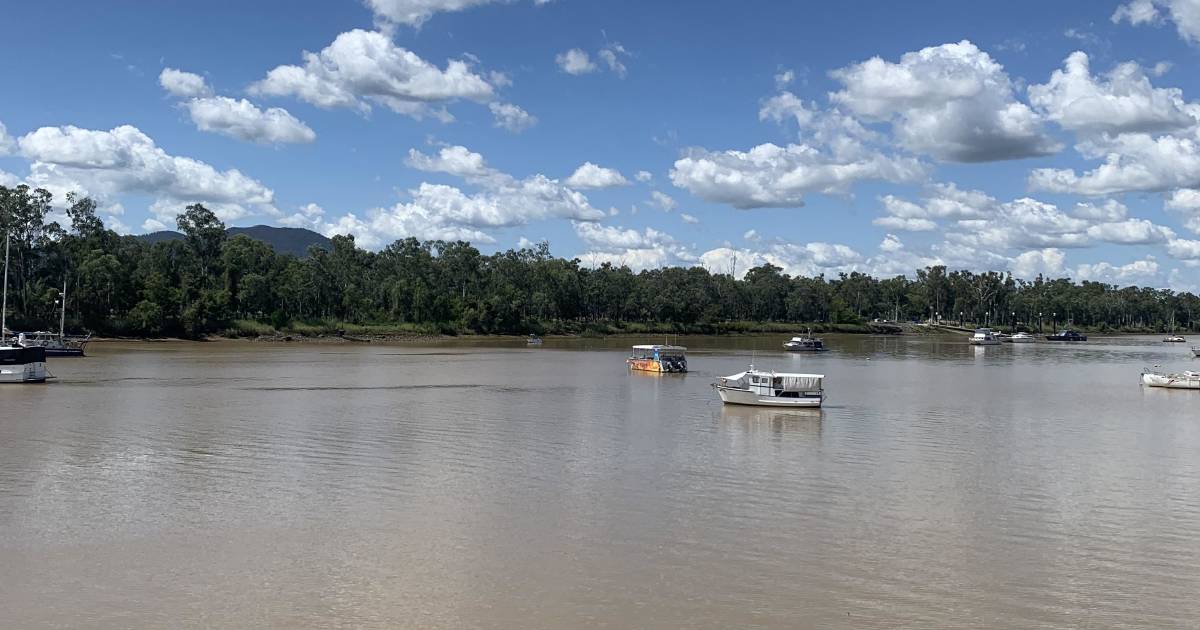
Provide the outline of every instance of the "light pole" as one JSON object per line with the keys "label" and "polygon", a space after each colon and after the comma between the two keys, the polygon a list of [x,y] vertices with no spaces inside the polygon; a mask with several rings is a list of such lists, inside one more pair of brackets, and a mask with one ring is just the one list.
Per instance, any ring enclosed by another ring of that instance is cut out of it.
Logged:
{"label": "light pole", "polygon": [[1039,333],[1040,333],[1044,332],[1043,323],[1043,314],[1044,313],[1040,312],[1038,313]]}

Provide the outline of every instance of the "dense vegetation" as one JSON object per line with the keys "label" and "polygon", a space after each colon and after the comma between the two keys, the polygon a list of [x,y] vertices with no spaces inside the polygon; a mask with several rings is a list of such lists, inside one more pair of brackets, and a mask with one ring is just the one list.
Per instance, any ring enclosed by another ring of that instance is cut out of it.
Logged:
{"label": "dense vegetation", "polygon": [[150,243],[105,229],[91,198],[66,197],[69,227],[46,221],[53,200],[46,190],[0,187],[0,229],[11,234],[9,321],[12,329],[46,328],[58,320],[56,303],[64,280],[68,283],[68,327],[103,334],[194,337],[223,332],[319,331],[332,329],[496,333],[677,330],[724,331],[775,322],[851,325],[878,318],[905,320],[931,318],[1008,326],[1016,321],[1037,327],[1040,316],[1046,327],[1070,321],[1080,327],[1098,329],[1194,329],[1200,310],[1200,299],[1188,293],[1057,279],[1018,280],[1000,272],[975,273],[932,267],[917,271],[915,277],[874,278],[856,272],[833,278],[790,277],[768,264],[750,270],[742,280],[696,267],[655,269],[635,273],[624,267],[583,268],[579,261],[552,257],[546,245],[485,255],[467,243],[400,240],[377,253],[357,248],[352,236],[333,237],[331,251],[315,248],[304,258],[278,253],[265,244],[242,235],[229,237],[220,219],[201,205],[187,206],[177,220],[184,239]]}

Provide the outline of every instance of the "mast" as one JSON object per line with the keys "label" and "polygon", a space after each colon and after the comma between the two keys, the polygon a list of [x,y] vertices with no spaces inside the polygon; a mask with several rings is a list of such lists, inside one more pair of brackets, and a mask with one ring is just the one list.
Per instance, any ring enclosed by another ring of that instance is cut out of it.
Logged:
{"label": "mast", "polygon": [[60,315],[60,333],[59,338],[60,344],[65,343],[65,315],[66,299],[67,281],[65,277],[64,278],[63,290],[60,297],[62,304]]}
{"label": "mast", "polygon": [[0,346],[7,342],[5,333],[6,329],[7,297],[8,264],[9,260],[9,235],[6,231],[5,246],[4,273],[3,289],[2,292],[3,297],[0,303]]}

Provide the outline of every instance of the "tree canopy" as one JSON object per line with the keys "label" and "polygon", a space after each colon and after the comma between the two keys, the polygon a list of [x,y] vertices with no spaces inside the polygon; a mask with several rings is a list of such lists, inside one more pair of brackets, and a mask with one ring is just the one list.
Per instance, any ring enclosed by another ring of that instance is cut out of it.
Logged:
{"label": "tree canopy", "polygon": [[219,217],[199,203],[182,208],[177,223],[185,239],[150,244],[105,228],[91,199],[67,195],[68,228],[46,221],[53,199],[47,190],[0,186],[0,228],[12,236],[9,288],[10,328],[45,328],[58,320],[55,303],[67,281],[69,326],[104,334],[196,337],[225,330],[235,321],[253,321],[277,327],[299,322],[431,324],[451,332],[518,333],[581,329],[592,323],[654,323],[687,327],[725,322],[855,323],[873,319],[923,320],[935,317],[970,324],[1064,324],[1100,329],[1196,329],[1200,299],[1190,293],[1089,282],[1075,283],[1067,278],[1022,280],[1005,273],[954,271],[938,266],[915,270],[913,277],[876,278],[856,272],[830,277],[789,276],[770,264],[750,269],[742,279],[696,267],[669,267],[638,272],[606,263],[592,269],[577,259],[553,258],[546,244],[485,255],[467,242],[398,240],[377,253],[359,249],[351,236],[335,236],[331,252],[314,246],[305,258],[276,253],[270,246],[242,235],[229,238]]}

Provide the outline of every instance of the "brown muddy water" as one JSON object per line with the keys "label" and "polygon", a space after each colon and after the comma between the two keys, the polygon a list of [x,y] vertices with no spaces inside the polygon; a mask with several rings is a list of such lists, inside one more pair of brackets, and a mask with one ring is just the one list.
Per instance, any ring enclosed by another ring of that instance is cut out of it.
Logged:
{"label": "brown muddy water", "polygon": [[[660,339],[552,340],[534,349],[519,341],[467,341],[408,345],[293,345],[240,342],[92,344],[89,359],[51,359],[57,383],[0,386],[0,626],[7,628],[275,627],[462,628],[838,628],[899,627],[978,628],[1197,627],[1200,609],[1200,392],[1142,389],[1137,376],[1144,365],[1196,369],[1187,347],[1136,337],[1097,339],[1082,345],[967,346],[961,338],[830,336],[820,356],[780,353],[781,337],[680,338],[690,349],[691,374],[654,377],[625,371],[627,345]],[[741,371],[752,361],[760,368],[825,373],[829,400],[818,413],[721,407],[709,385],[714,377]]]}

